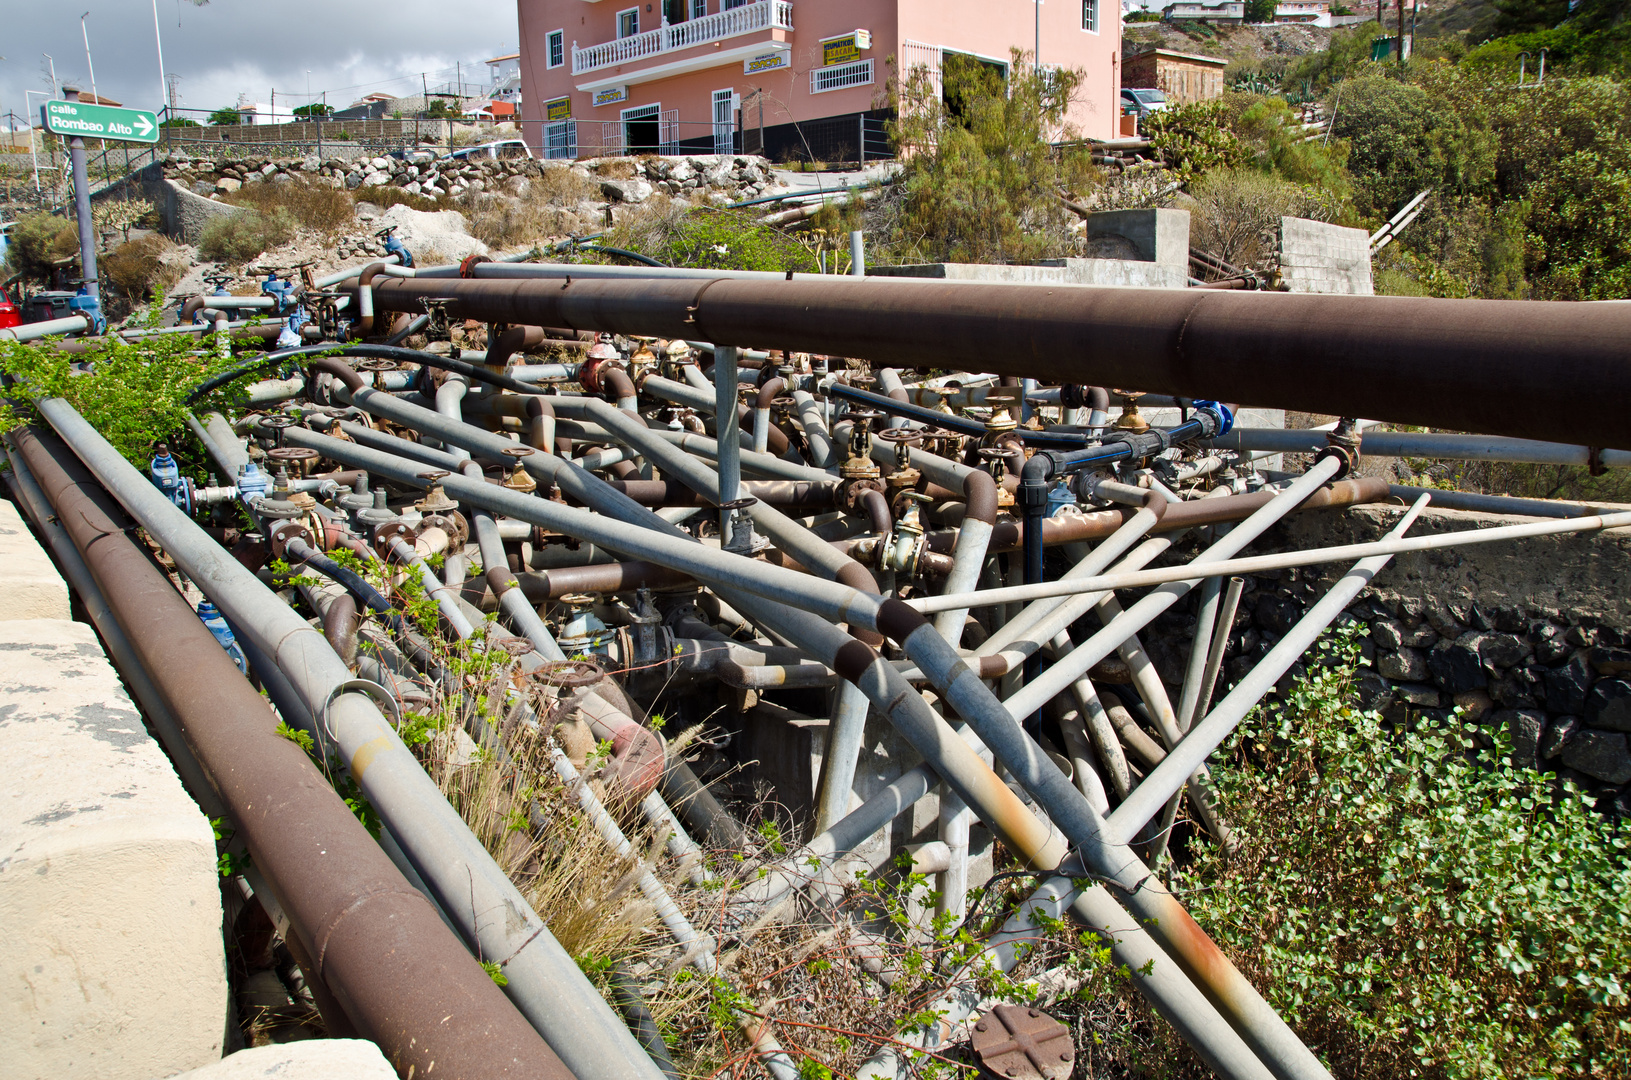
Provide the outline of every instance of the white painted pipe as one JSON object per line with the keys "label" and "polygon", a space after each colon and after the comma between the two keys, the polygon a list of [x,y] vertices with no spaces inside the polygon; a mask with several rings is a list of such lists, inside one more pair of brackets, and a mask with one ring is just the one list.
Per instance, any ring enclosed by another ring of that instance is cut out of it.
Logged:
{"label": "white painted pipe", "polygon": [[0,329],[0,341],[24,342],[38,340],[45,337],[81,333],[89,328],[89,320],[83,316],[74,316],[65,318],[26,324],[7,329]]}
{"label": "white painted pipe", "polygon": [[1562,519],[1428,536],[1401,538],[1285,553],[1114,574],[913,599],[905,602],[923,613],[930,613],[962,607],[991,606],[1091,592],[1136,588],[1221,576],[1242,575],[1379,555],[1391,555],[1510,540],[1631,526],[1631,511],[1578,518]]}

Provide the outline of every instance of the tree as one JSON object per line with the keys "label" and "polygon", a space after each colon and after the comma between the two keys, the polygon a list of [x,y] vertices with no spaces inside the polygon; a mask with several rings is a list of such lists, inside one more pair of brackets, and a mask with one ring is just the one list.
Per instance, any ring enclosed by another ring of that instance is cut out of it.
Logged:
{"label": "tree", "polygon": [[939,85],[922,66],[890,80],[896,118],[889,129],[905,167],[900,187],[903,198],[899,227],[907,249],[901,254],[918,260],[1023,264],[1068,251],[1073,238],[1071,221],[1059,195],[1098,183],[1087,150],[1072,144],[1073,135],[1064,124],[1067,109],[1084,76],[1080,70],[1038,70],[1024,53],[1013,51],[1006,86],[990,64],[948,53]]}
{"label": "tree", "polygon": [[463,115],[455,105],[451,105],[445,100],[439,98],[432,102],[422,115],[429,119],[456,119]]}
{"label": "tree", "polygon": [[234,125],[241,123],[241,113],[236,107],[224,107],[216,110],[210,114],[207,121],[211,126]]}
{"label": "tree", "polygon": [[334,112],[333,108],[321,103],[314,103],[294,108],[293,115],[303,117],[325,117],[330,115]]}
{"label": "tree", "polygon": [[195,128],[201,126],[198,122],[188,118],[182,117],[172,117],[161,122],[160,127],[169,128]]}
{"label": "tree", "polygon": [[1275,20],[1277,5],[1276,0],[1246,0],[1244,13],[1246,23],[1271,23]]}

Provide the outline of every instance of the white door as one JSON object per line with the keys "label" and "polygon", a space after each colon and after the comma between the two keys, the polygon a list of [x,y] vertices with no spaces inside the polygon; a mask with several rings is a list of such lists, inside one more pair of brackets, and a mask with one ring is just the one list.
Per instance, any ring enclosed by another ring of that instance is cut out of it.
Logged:
{"label": "white door", "polygon": [[725,155],[734,153],[735,115],[740,102],[733,90],[727,89],[713,92],[713,108],[714,154]]}

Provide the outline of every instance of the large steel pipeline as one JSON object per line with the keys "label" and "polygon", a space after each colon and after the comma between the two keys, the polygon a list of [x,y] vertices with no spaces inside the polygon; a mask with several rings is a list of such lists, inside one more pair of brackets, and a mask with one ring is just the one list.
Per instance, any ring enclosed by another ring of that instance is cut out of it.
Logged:
{"label": "large steel pipeline", "polygon": [[53,450],[31,431],[17,433],[16,445],[109,603],[148,676],[169,705],[189,748],[203,767],[316,970],[311,973],[336,995],[351,1022],[378,1044],[401,1074],[474,1078],[545,1077],[568,1080],[571,1074],[441,920],[428,900],[405,879],[302,750],[276,733],[271,711],[177,591],[133,540],[115,503],[65,448]]}
{"label": "large steel pipeline", "polygon": [[1063,381],[1237,401],[1272,407],[1616,449],[1631,448],[1631,311],[1619,305],[1525,301],[1501,301],[931,282],[834,277],[821,280],[671,280],[655,275],[638,280],[377,280],[372,286],[375,309],[416,312],[432,297],[453,297],[452,313],[464,318],[794,349],[912,367],[931,355],[937,365],[1020,376],[1047,369]]}

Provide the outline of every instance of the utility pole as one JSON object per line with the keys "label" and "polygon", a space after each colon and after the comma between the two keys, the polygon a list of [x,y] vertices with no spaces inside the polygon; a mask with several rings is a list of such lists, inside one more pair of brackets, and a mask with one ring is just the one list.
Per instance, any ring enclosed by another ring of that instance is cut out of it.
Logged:
{"label": "utility pole", "polygon": [[[99,299],[99,290],[94,231],[89,194],[87,160],[83,139],[75,134],[68,139],[74,190],[75,208],[80,244],[82,277],[89,296]],[[67,101],[79,100],[79,90],[65,87],[62,94]]]}
{"label": "utility pole", "polygon": [[101,100],[97,91],[94,75],[94,66],[92,62],[91,50],[88,41],[88,31],[85,21],[90,13],[88,11],[81,16],[82,32],[87,58],[87,62],[92,88],[92,93],[97,103],[101,105]]}
{"label": "utility pole", "polygon": [[153,0],[152,6],[159,72],[161,77],[161,104],[165,105],[167,111],[173,108],[173,102],[168,100],[164,64],[162,54],[162,41],[160,30],[159,16],[157,10],[157,0]]}
{"label": "utility pole", "polygon": [[1397,19],[1398,33],[1397,31],[1396,53],[1399,64],[1403,66],[1405,59],[1405,34],[1404,11],[1404,0],[1396,0]]}

